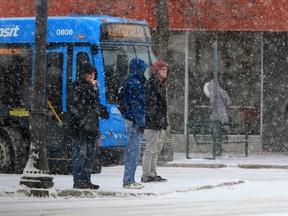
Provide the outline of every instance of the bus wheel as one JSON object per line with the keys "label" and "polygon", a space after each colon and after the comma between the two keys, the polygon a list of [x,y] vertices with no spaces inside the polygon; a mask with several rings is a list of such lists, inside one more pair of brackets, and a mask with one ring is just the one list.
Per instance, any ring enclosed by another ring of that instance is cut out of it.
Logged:
{"label": "bus wheel", "polygon": [[24,142],[21,134],[17,129],[7,128],[9,127],[5,127],[0,129],[0,172],[9,173],[22,173],[27,161],[27,155],[28,157],[27,148],[28,144]]}

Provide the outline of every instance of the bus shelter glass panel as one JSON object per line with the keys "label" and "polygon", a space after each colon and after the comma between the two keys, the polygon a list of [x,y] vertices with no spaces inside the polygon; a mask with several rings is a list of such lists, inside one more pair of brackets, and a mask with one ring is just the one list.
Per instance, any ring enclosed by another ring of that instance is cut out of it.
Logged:
{"label": "bus shelter glass panel", "polygon": [[[177,32],[171,32],[169,43],[168,56],[171,73],[169,77],[169,87],[168,92],[170,123],[172,133],[184,133],[184,114],[185,74],[186,56],[189,66],[188,70],[189,76],[189,81],[187,89],[189,93],[188,104],[188,120],[209,120],[209,99],[204,93],[203,88],[205,83],[213,79],[214,71],[214,51],[213,44],[218,41],[217,57],[218,69],[217,67],[218,76],[218,80],[222,88],[228,92],[232,103],[229,109],[230,120],[245,123],[248,127],[249,134],[257,135],[260,134],[261,92],[261,34],[253,32],[202,32],[189,32],[188,40],[186,41],[185,33]],[[188,44],[188,54],[186,49]]]}
{"label": "bus shelter glass panel", "polygon": [[[192,34],[190,41],[194,41],[193,45],[190,50],[191,59],[190,66],[189,83],[192,88],[189,92],[189,106],[190,110],[189,117],[190,120],[201,119],[209,119],[209,99],[204,93],[203,88],[205,83],[215,78],[215,67],[214,60],[216,56],[218,65],[217,70],[217,78],[222,89],[226,90],[232,102],[228,109],[229,121],[243,122],[247,125],[249,134],[260,134],[260,116],[261,94],[261,35],[256,33],[236,32],[214,33],[203,33]],[[213,45],[217,40],[218,46],[216,51]],[[232,132],[237,134],[237,131]]]}

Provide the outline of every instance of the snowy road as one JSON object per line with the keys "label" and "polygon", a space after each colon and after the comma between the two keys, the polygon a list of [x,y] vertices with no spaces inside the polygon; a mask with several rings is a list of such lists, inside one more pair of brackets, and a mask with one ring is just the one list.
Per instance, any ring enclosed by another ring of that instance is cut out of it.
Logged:
{"label": "snowy road", "polygon": [[[112,215],[123,215],[127,216],[144,215],[229,215],[288,215],[288,169],[243,169],[235,167],[230,167],[218,169],[204,168],[191,168],[159,167],[159,173],[170,180],[166,183],[155,183],[145,184],[145,188],[141,192],[146,193],[155,192],[155,194],[150,196],[138,194],[139,191],[134,191],[137,196],[124,195],[128,191],[121,188],[121,182],[123,170],[122,166],[115,167],[105,167],[100,175],[93,175],[93,181],[101,185],[99,192],[111,191],[120,193],[124,196],[96,196],[92,198],[59,197],[37,198],[16,194],[9,196],[4,192],[19,190],[19,175],[8,175],[0,174],[0,196],[0,215],[27,215],[31,216],[36,215],[95,215],[99,216]],[[71,189],[72,183],[72,176],[54,176],[55,188],[65,190]],[[205,187],[216,183],[233,182],[244,179],[244,183],[227,186],[215,187]],[[140,178],[140,174],[141,168],[139,167],[136,178]],[[3,184],[6,184],[5,190]]]}

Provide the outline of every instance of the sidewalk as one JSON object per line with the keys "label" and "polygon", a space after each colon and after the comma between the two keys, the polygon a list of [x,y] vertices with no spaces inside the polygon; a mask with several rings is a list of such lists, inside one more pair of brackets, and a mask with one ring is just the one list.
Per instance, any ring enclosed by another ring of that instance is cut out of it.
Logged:
{"label": "sidewalk", "polygon": [[[84,198],[107,197],[127,197],[150,196],[161,196],[176,193],[223,187],[245,183],[245,179],[237,179],[244,175],[234,176],[221,175],[222,171],[226,172],[253,173],[256,171],[252,169],[266,168],[281,169],[288,169],[288,155],[271,154],[251,155],[247,157],[241,156],[223,156],[219,157],[214,160],[208,159],[212,155],[195,155],[191,154],[192,159],[186,159],[186,153],[174,153],[173,161],[160,163],[158,169],[158,173],[169,180],[165,183],[152,183],[144,184],[146,187],[140,190],[122,189],[122,181],[124,169],[123,165],[110,167],[103,167],[101,174],[92,174],[92,182],[100,185],[100,190],[76,190],[72,188],[73,184],[73,177],[70,175],[53,175],[54,188],[48,189],[51,198]],[[19,184],[21,175],[11,174],[0,174],[0,199],[19,197],[27,197],[31,196],[31,189]],[[140,165],[136,173],[136,181],[140,181],[142,169]],[[217,177],[210,178],[211,171],[216,173]]]}
{"label": "sidewalk", "polygon": [[215,168],[228,167],[251,168],[255,169],[258,168],[277,168],[288,169],[288,154],[267,153],[259,154],[252,154],[247,157],[240,155],[223,155],[213,160],[211,154],[204,154],[206,155],[198,154],[194,154],[190,153],[190,159],[186,159],[186,153],[180,153],[176,152],[174,155],[173,161],[166,162],[161,164],[161,166],[177,166],[190,167]]}

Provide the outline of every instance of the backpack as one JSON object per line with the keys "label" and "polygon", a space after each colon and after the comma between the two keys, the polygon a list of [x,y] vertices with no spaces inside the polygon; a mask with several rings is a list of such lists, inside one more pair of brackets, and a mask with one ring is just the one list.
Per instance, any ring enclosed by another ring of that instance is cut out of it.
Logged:
{"label": "backpack", "polygon": [[118,109],[122,115],[124,115],[126,111],[126,106],[124,94],[125,90],[124,92],[124,83],[126,82],[123,82],[121,86],[118,89],[118,91],[116,97],[116,104],[118,105]]}

